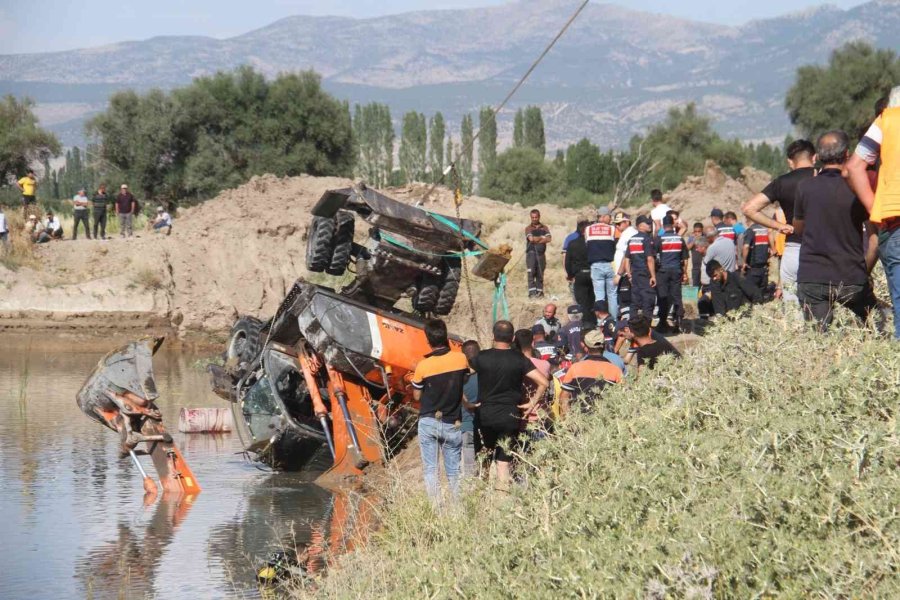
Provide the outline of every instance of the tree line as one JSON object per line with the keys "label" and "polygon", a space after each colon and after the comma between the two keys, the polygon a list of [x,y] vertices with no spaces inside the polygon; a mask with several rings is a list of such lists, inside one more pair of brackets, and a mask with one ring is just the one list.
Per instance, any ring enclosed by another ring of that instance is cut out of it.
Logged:
{"label": "tree line", "polygon": [[[7,96],[0,104],[0,186],[7,186],[3,198],[15,196],[10,187],[29,165],[44,164],[44,181],[39,189],[42,201],[69,198],[81,187],[94,188],[101,179],[109,183],[126,181],[145,199],[191,203],[210,198],[223,189],[239,185],[255,174],[355,176],[377,187],[441,180],[451,161],[456,168],[444,183],[500,200],[528,204],[547,202],[570,206],[626,201],[637,192],[654,188],[672,189],[690,175],[700,174],[707,159],[715,160],[732,177],[748,164],[776,175],[785,169],[782,144],[748,144],[719,135],[694,104],[671,109],[663,121],[631,139],[625,149],[603,149],[586,137],[548,158],[544,118],[539,106],[520,107],[513,116],[512,146],[499,152],[497,123],[490,107],[463,116],[455,133],[441,113],[408,112],[395,121],[387,104],[350,105],[326,94],[316,73],[283,74],[271,80],[247,66],[231,72],[195,79],[190,85],[168,92],[152,90],[142,95],[130,90],[114,94],[107,109],[86,124],[91,143],[86,149],[69,148],[64,165],[53,171],[48,161],[62,151],[55,137],[37,126],[32,102]],[[826,129],[840,128],[858,136],[874,118],[872,104],[900,81],[900,60],[892,49],[879,50],[854,42],[834,52],[827,66],[802,66],[784,102],[797,135],[812,137]]]}

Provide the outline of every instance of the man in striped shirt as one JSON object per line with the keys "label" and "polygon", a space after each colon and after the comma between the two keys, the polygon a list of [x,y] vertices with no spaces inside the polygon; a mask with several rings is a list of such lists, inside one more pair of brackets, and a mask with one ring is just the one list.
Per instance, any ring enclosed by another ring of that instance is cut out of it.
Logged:
{"label": "man in striped shirt", "polygon": [[[879,253],[887,278],[894,311],[895,339],[900,341],[900,85],[891,91],[886,108],[867,131],[847,165],[850,186],[870,215],[871,222],[877,224],[880,232],[878,241]],[[873,190],[866,170],[881,160],[881,165],[878,171],[877,189]]]}

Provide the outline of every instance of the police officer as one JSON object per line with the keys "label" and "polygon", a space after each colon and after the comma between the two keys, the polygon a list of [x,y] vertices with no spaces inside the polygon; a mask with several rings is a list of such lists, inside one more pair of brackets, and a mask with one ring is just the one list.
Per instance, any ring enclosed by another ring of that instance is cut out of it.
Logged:
{"label": "police officer", "polygon": [[581,345],[581,339],[583,323],[582,322],[582,308],[578,305],[572,305],[567,308],[568,321],[559,332],[559,340],[558,345],[563,354],[570,354],[579,359],[583,353]]}
{"label": "police officer", "polygon": [[616,319],[610,314],[607,300],[597,300],[593,306],[593,310],[596,321],[596,328],[603,333],[605,341],[605,350],[609,351],[613,351],[616,333]]}
{"label": "police officer", "polygon": [[656,263],[654,255],[654,244],[651,237],[652,221],[648,216],[643,215],[637,218],[638,233],[630,238],[620,271],[620,275],[624,272],[631,283],[631,301],[630,318],[635,318],[640,312],[652,319],[653,312],[656,301]]}
{"label": "police officer", "polygon": [[546,246],[552,239],[549,229],[540,222],[541,215],[538,210],[531,210],[530,216],[531,223],[525,228],[526,240],[526,263],[528,279],[528,290],[529,298],[538,298],[543,297],[543,282],[546,265]]}
{"label": "police officer", "polygon": [[674,307],[675,320],[674,332],[680,332],[681,323],[684,313],[682,298],[682,283],[687,284],[687,262],[690,254],[684,239],[676,232],[674,218],[668,215],[662,219],[662,228],[659,235],[656,239],[656,253],[659,266],[657,273],[657,291],[659,302],[659,322],[656,329],[661,333],[667,333],[671,332],[668,322],[669,312]]}
{"label": "police officer", "polygon": [[769,229],[761,224],[753,223],[744,235],[743,256],[744,271],[747,279],[760,289],[765,290],[768,285],[768,264],[771,253],[771,242]]}
{"label": "police officer", "polygon": [[[602,207],[598,214],[600,221],[587,227],[584,234],[590,268],[595,300],[605,300],[609,303],[610,311],[614,316],[618,314],[617,308],[618,306],[614,264],[616,245],[615,230],[611,223],[611,219],[608,208]],[[583,306],[585,311],[591,309],[591,304]]]}

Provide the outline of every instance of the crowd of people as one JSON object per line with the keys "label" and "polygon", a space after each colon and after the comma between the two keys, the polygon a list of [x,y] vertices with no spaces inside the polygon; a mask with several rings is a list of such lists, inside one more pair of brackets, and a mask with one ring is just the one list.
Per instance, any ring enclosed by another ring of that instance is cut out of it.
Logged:
{"label": "crowd of people", "polygon": [[[709,223],[693,223],[690,229],[656,189],[651,193],[652,211],[635,217],[601,207],[594,220],[580,220],[562,244],[566,274],[574,302],[567,310],[568,323],[560,322],[555,304],[547,304],[531,328],[516,331],[511,321],[497,321],[493,328],[492,348],[482,350],[476,341],[466,341],[460,352],[452,349],[443,321],[428,321],[425,330],[432,352],[419,364],[412,381],[420,404],[419,436],[427,491],[436,502],[439,496],[439,460],[442,455],[452,494],[457,492],[461,477],[474,474],[478,448],[492,464],[498,486],[511,482],[513,460],[573,410],[592,411],[608,386],[622,384],[629,371],[658,368],[663,355],[681,356],[663,334],[680,331],[684,311],[681,287],[689,282],[698,288],[698,311],[711,317],[727,315],[747,304],[776,299],[799,306],[805,319],[824,332],[833,322],[835,304],[843,305],[864,323],[878,304],[871,275],[879,256],[882,262],[894,311],[894,340],[900,338],[900,86],[876,108],[877,118],[852,153],[850,136],[839,130],[824,133],[814,142],[798,139],[786,148],[788,171],[742,205],[744,224],[733,211],[711,210]],[[525,232],[529,298],[543,297],[547,249],[553,237],[535,209]],[[778,276],[769,267],[777,259]]]}
{"label": "crowd of people", "polygon": [[[684,316],[683,285],[696,287],[701,318],[727,315],[746,304],[764,302],[777,298],[801,307],[804,317],[825,331],[833,321],[835,304],[844,305],[863,322],[879,307],[871,274],[880,256],[886,277],[894,314],[895,338],[900,339],[900,194],[898,183],[900,135],[900,86],[876,105],[876,119],[852,152],[849,134],[839,130],[824,133],[814,142],[796,139],[786,149],[788,171],[742,205],[743,224],[735,211],[711,210],[708,223],[696,222],[690,228],[665,201],[659,189],[650,192],[651,210],[636,217],[601,206],[593,219],[580,220],[562,243],[565,270],[573,300],[592,321],[590,308],[597,299],[606,301],[613,320],[641,315],[658,319],[655,330],[661,333],[680,333]],[[542,297],[547,246],[552,240],[551,230],[540,221],[540,213],[533,209],[526,235],[529,298]]]}
{"label": "crowd of people", "polygon": [[[73,222],[70,240],[77,240],[81,228],[86,239],[108,240],[106,233],[109,212],[116,216],[120,237],[132,237],[134,233],[134,221],[141,210],[140,204],[126,184],[120,185],[119,194],[108,193],[106,184],[101,184],[93,195],[89,197],[86,192],[86,188],[81,188],[71,199]],[[24,234],[31,242],[39,244],[64,239],[65,233],[59,218],[52,210],[45,210],[43,217],[39,216],[36,192],[40,184],[33,169],[29,171],[15,183],[22,194],[22,205],[25,222]],[[172,215],[162,206],[158,206],[154,217],[147,221],[147,229],[156,232],[172,233]],[[4,246],[8,245],[9,231],[5,215],[0,208],[0,241]]]}

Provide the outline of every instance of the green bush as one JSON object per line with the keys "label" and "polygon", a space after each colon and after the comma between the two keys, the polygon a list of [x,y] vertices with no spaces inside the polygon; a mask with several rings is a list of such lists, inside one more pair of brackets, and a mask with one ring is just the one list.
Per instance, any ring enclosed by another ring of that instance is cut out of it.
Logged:
{"label": "green bush", "polygon": [[343,557],[318,591],[333,597],[526,598],[624,598],[897,597],[900,593],[900,448],[897,431],[900,355],[895,344],[863,331],[845,329],[818,336],[779,316],[780,305],[756,310],[753,317],[719,325],[678,363],[665,359],[656,371],[606,392],[593,415],[568,420],[525,458],[522,484],[510,496],[490,491],[480,482],[468,491],[459,510],[436,515],[421,493],[410,493],[407,484],[386,504],[382,528],[367,547]]}

